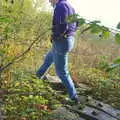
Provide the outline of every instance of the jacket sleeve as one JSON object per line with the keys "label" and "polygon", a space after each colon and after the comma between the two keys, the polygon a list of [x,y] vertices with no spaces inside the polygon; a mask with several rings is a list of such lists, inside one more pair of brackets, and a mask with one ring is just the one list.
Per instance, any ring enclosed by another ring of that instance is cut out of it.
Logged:
{"label": "jacket sleeve", "polygon": [[67,31],[68,27],[68,25],[66,21],[66,17],[68,16],[68,9],[63,5],[60,5],[56,6],[56,7],[54,11],[53,24],[53,34],[58,35],[59,36],[63,34]]}

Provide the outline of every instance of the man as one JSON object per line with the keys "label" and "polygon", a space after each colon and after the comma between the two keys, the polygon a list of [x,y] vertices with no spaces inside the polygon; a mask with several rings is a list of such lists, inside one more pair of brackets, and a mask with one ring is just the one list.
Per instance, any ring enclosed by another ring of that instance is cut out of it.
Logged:
{"label": "man", "polygon": [[68,91],[70,99],[78,103],[80,102],[79,98],[78,98],[74,84],[70,76],[68,69],[68,54],[72,49],[74,45],[74,34],[76,30],[76,23],[67,23],[66,18],[67,17],[70,15],[75,14],[75,10],[72,7],[68,2],[67,0],[49,0],[49,1],[54,8],[53,20],[52,35],[52,48],[47,54],[45,58],[44,62],[40,68],[38,69],[37,74],[36,72],[37,77],[41,78],[53,62],[55,66],[56,73],[66,87]]}

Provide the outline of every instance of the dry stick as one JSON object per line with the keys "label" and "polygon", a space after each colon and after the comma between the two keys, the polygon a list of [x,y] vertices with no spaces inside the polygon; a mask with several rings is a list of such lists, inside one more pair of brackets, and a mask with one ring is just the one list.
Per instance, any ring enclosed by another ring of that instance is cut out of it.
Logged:
{"label": "dry stick", "polygon": [[90,26],[81,31],[81,35],[82,34],[89,30],[91,27]]}

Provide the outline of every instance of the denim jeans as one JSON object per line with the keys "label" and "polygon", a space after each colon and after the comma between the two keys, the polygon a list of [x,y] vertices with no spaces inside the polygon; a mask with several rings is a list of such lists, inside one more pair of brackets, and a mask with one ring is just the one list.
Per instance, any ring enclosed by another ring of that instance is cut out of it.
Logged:
{"label": "denim jeans", "polygon": [[68,91],[69,95],[69,96],[72,100],[76,95],[76,90],[72,79],[71,78],[70,73],[69,75],[68,64],[68,54],[72,49],[74,45],[74,37],[72,36],[67,37],[69,38],[65,38],[58,40],[54,40],[52,44],[52,49],[50,50],[49,51],[46,56],[43,64],[41,65],[36,74],[40,79],[42,75],[43,76],[46,71],[50,66],[53,62],[54,64],[56,73],[58,76],[62,81],[62,82],[66,87]]}

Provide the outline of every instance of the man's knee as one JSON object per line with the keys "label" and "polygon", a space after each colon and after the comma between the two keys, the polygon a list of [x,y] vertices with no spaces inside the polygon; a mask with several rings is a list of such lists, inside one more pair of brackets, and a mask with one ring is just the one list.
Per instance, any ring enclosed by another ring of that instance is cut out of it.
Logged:
{"label": "man's knee", "polygon": [[56,74],[59,76],[57,77],[64,78],[69,76],[69,72],[66,70],[56,69]]}

